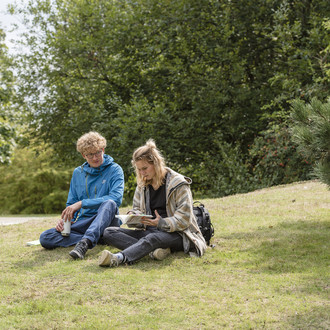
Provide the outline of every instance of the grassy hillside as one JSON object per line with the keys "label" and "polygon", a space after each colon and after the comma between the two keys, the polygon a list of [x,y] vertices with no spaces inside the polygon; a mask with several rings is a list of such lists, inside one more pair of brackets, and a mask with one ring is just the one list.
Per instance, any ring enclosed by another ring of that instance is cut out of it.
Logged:
{"label": "grassy hillside", "polygon": [[256,329],[262,328],[271,329],[321,329],[330,328],[329,287],[329,251],[330,193],[326,186],[314,181],[310,181],[217,199],[203,200],[210,212],[215,229],[214,248],[209,248],[203,258],[191,258],[181,253],[173,254],[161,263],[147,258],[132,266],[124,266],[113,269],[97,267],[97,259],[102,250],[109,247],[99,246],[88,252],[85,261],[72,261],[68,255],[70,248],[47,251],[40,247],[27,247],[24,243],[38,238],[40,232],[54,225],[55,220],[44,219],[17,225],[1,227],[0,238],[0,329],[78,329],[118,329],[219,329],[223,328]]}

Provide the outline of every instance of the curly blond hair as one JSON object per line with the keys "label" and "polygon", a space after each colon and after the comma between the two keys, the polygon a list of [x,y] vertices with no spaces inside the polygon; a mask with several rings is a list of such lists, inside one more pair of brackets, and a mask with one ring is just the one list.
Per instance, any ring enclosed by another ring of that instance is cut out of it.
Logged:
{"label": "curly blond hair", "polygon": [[96,132],[91,131],[91,132],[85,134],[80,137],[77,141],[76,147],[78,152],[79,152],[84,155],[88,154],[86,153],[91,153],[96,152],[102,149],[106,148],[106,144],[107,144],[106,140],[103,136]]}
{"label": "curly blond hair", "polygon": [[132,158],[132,164],[135,168],[136,175],[137,179],[138,186],[146,186],[152,182],[148,181],[144,181],[142,177],[136,167],[136,162],[142,160],[154,165],[155,171],[155,178],[151,181],[156,185],[156,189],[162,185],[164,181],[167,171],[165,167],[165,160],[161,153],[157,147],[153,139],[149,139],[144,146],[137,148],[134,152]]}

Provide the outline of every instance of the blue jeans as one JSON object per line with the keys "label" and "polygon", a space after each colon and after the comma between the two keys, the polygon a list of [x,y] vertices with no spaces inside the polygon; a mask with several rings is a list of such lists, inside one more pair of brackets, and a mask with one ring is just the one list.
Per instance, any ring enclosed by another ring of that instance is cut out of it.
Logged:
{"label": "blue jeans", "polygon": [[86,238],[92,242],[93,247],[97,244],[102,235],[102,234],[106,227],[112,226],[119,227],[122,222],[114,216],[119,212],[115,202],[111,200],[107,200],[101,204],[97,212],[97,214],[92,217],[79,219],[78,221],[72,224],[70,236],[64,237],[54,228],[44,231],[40,236],[40,242],[43,247],[47,249],[53,249],[57,247],[68,247],[77,244],[81,239]]}
{"label": "blue jeans", "polygon": [[106,228],[103,234],[103,241],[107,244],[113,246],[122,250],[122,252],[126,259],[127,263],[131,264],[147,255],[151,252],[158,248],[171,248],[171,252],[178,251],[183,251],[183,240],[181,235],[177,232],[165,232],[157,229],[156,227],[148,226],[146,230],[135,230],[123,228],[113,227]]}

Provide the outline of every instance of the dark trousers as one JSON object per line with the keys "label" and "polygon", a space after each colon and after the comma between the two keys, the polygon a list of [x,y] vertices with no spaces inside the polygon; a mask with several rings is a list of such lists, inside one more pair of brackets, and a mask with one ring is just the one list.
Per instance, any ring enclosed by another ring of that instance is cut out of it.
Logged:
{"label": "dark trousers", "polygon": [[52,249],[58,247],[68,247],[74,245],[84,238],[90,239],[94,247],[98,242],[106,227],[113,226],[120,227],[121,221],[114,216],[119,212],[115,202],[111,200],[107,200],[101,204],[97,212],[93,217],[80,219],[76,222],[72,224],[70,236],[64,237],[54,228],[44,231],[40,236],[40,242],[43,247],[47,249]]}
{"label": "dark trousers", "polygon": [[171,252],[178,251],[183,251],[183,240],[181,235],[177,232],[165,232],[157,229],[156,227],[148,226],[146,230],[136,230],[114,227],[110,227],[105,230],[103,234],[103,239],[104,243],[115,247],[121,250],[128,263],[132,263],[142,258],[158,248],[171,248]]}

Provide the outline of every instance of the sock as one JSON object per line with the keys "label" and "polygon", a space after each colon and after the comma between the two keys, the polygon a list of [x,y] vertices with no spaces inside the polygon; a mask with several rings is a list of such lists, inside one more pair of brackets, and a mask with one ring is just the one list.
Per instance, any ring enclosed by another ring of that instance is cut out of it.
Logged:
{"label": "sock", "polygon": [[115,254],[114,255],[118,258],[119,262],[120,263],[124,263],[126,260],[125,255],[124,257],[123,253],[119,252]]}

